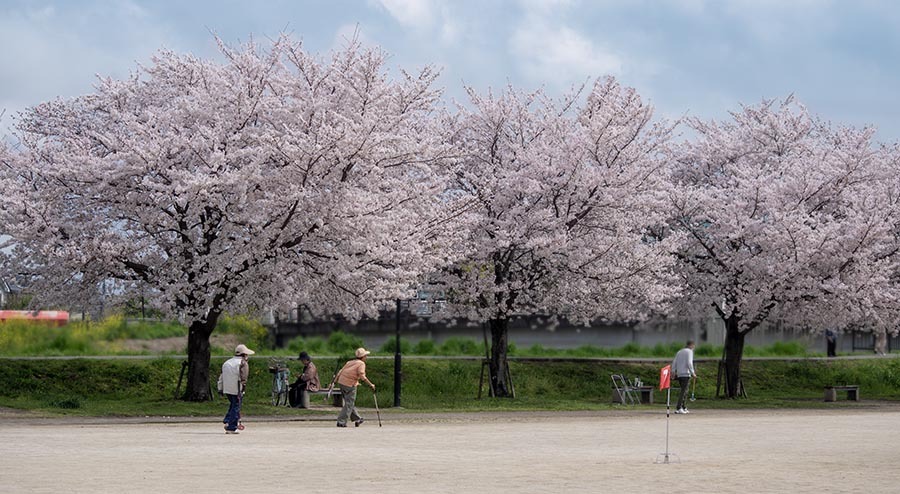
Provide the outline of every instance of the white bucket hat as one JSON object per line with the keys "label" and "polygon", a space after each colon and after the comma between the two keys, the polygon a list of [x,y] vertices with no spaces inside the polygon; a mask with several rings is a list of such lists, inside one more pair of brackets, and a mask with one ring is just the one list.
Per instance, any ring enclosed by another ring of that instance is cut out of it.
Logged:
{"label": "white bucket hat", "polygon": [[235,355],[245,355],[243,354],[250,355],[254,354],[256,353],[243,344],[239,344],[235,349]]}
{"label": "white bucket hat", "polygon": [[355,356],[358,358],[369,355],[371,352],[366,350],[365,348],[359,347],[355,352]]}

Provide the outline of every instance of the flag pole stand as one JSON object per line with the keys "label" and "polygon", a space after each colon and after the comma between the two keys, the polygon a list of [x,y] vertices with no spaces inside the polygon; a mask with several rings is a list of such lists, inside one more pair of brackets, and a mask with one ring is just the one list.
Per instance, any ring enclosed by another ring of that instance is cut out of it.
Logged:
{"label": "flag pole stand", "polygon": [[654,463],[661,464],[680,463],[680,459],[677,454],[669,452],[669,431],[670,409],[670,403],[671,387],[667,387],[666,416],[666,447],[665,452],[658,454]]}

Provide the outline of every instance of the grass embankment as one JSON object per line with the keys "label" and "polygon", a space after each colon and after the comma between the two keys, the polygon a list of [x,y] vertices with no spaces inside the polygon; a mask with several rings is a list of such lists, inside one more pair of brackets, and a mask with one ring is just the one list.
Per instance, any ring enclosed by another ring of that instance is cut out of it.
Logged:
{"label": "grass embankment", "polygon": [[[215,416],[223,414],[227,402],[221,398],[209,403],[187,403],[172,398],[181,367],[180,359],[162,358],[146,360],[0,360],[0,406],[33,410],[52,415],[131,416]],[[403,365],[402,405],[406,410],[424,411],[545,410],[603,410],[622,406],[611,404],[611,373],[622,373],[629,377],[639,376],[646,384],[656,384],[660,365],[656,363],[629,363],[602,361],[561,362],[514,362],[510,363],[517,399],[475,399],[481,366],[478,360],[433,359],[406,359]],[[823,386],[834,384],[859,384],[863,399],[900,401],[900,358],[858,360],[747,361],[744,365],[744,381],[749,393],[749,399],[729,400],[715,399],[716,365],[711,363],[700,363],[695,408],[754,408],[859,406],[855,403],[843,402],[826,404],[822,402]],[[245,405],[246,415],[302,415],[316,412],[272,406],[268,402],[271,377],[265,358],[252,358],[250,380]],[[368,366],[370,378],[378,385],[379,404],[386,409],[393,401],[393,362],[389,359],[371,359]],[[318,359],[322,383],[330,382],[336,359]],[[372,393],[361,388],[359,406],[373,407]],[[214,380],[223,359],[213,359],[211,374]],[[657,408],[666,401],[663,392],[656,391]],[[291,361],[292,377],[299,369],[299,363]]]}
{"label": "grass embankment", "polygon": [[[475,399],[484,347],[475,340],[452,338],[440,344],[425,339],[414,344],[402,340],[403,355],[437,356],[436,360],[404,359],[402,405],[409,410],[575,410],[612,408],[610,374],[619,373],[655,384],[660,363],[620,363],[604,361],[544,362],[515,361],[510,363],[517,399]],[[219,415],[225,400],[208,403],[185,403],[173,398],[183,359],[163,358],[147,360],[0,360],[0,405],[57,414],[100,415]],[[900,400],[900,359],[871,359],[867,360],[745,361],[744,379],[750,398],[739,400],[715,400],[716,364],[699,364],[700,380],[696,390],[698,407],[822,407],[822,386],[832,384],[859,384],[865,399]],[[186,338],[187,329],[177,323],[132,321],[115,316],[93,323],[75,323],[59,328],[24,322],[10,322],[0,326],[0,356],[50,356],[127,355],[151,353],[123,348],[123,342],[131,339]],[[250,318],[227,317],[220,324],[216,334],[231,334],[261,353],[283,357],[305,350],[317,357],[322,383],[328,383],[337,363],[345,360],[320,355],[349,355],[363,342],[359,337],[335,331],[327,338],[294,339],[284,350],[267,349],[267,330]],[[536,345],[523,349],[511,344],[510,355],[519,357],[600,358],[654,357],[668,360],[682,346],[678,343],[644,348],[634,344],[612,349],[587,346],[574,349],[549,349]],[[246,405],[248,415],[303,414],[309,411],[271,407],[268,403],[272,375],[268,371],[266,358],[251,358],[252,373]],[[377,384],[382,407],[393,402],[393,365],[391,359],[373,358],[368,371]],[[796,343],[777,343],[765,348],[746,347],[745,356],[803,357],[818,356]],[[721,356],[721,347],[700,344],[695,351],[698,358]],[[360,391],[360,406],[373,406],[370,391]],[[211,370],[213,380],[218,376],[222,358],[214,358]],[[375,353],[382,355],[394,353],[391,340]],[[232,349],[213,346],[213,355],[228,356]],[[439,359],[439,356],[472,356],[472,360]],[[172,356],[184,355],[184,347],[162,353]],[[295,376],[300,364],[291,360],[292,371]],[[664,402],[664,393],[656,392],[657,403]],[[827,406],[849,406],[843,403]]]}
{"label": "grass embankment", "polygon": [[[0,356],[78,356],[121,355],[182,354],[186,352],[188,330],[185,326],[173,321],[139,320],[129,320],[119,315],[112,315],[100,321],[76,321],[60,327],[23,320],[10,320],[0,325]],[[215,335],[231,334],[252,348],[262,348],[268,343],[268,331],[257,320],[244,316],[225,316],[220,320]],[[130,340],[155,340],[165,338],[183,338],[183,345],[167,351],[157,352],[128,348],[124,343]],[[230,355],[234,349],[211,345],[213,355]]]}

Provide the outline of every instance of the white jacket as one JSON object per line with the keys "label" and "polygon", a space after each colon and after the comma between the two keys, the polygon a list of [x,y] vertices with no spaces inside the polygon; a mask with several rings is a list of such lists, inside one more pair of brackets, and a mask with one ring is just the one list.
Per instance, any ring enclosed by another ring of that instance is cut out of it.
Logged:
{"label": "white jacket", "polygon": [[687,347],[678,351],[671,365],[671,373],[678,377],[690,377],[695,375],[695,372],[693,362],[693,350]]}
{"label": "white jacket", "polygon": [[239,395],[245,386],[249,369],[245,360],[240,356],[234,356],[226,361],[222,367],[222,372],[219,378],[219,388],[224,394]]}

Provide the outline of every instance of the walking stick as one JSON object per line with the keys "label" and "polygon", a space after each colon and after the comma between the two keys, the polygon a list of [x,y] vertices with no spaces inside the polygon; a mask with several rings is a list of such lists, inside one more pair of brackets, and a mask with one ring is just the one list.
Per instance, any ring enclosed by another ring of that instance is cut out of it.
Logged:
{"label": "walking stick", "polygon": [[330,384],[324,400],[327,403],[331,398],[333,392],[333,388],[336,381],[339,376],[340,362],[339,358],[333,374],[333,378]]}
{"label": "walking stick", "polygon": [[244,391],[243,387],[239,383],[238,408],[238,421],[237,430],[243,430],[246,428],[242,422],[242,407],[243,403]]}
{"label": "walking stick", "polygon": [[380,417],[380,413],[377,400],[377,395],[373,388],[373,398],[375,406],[379,427],[382,427],[382,423]]}

